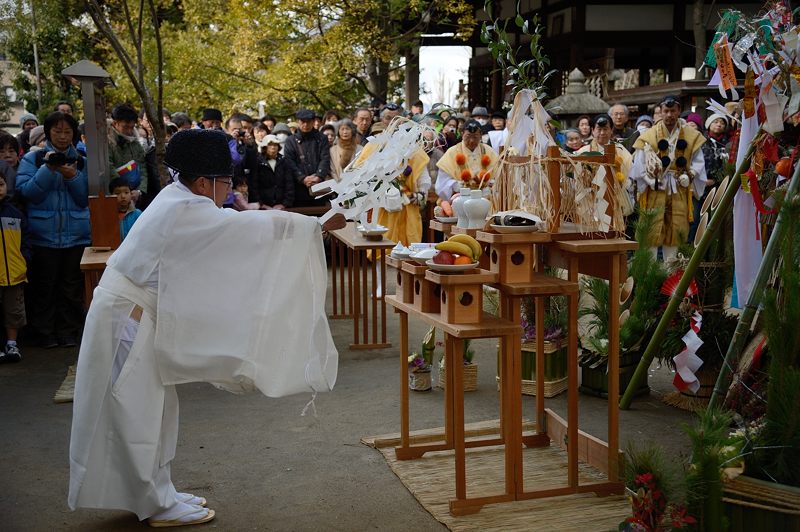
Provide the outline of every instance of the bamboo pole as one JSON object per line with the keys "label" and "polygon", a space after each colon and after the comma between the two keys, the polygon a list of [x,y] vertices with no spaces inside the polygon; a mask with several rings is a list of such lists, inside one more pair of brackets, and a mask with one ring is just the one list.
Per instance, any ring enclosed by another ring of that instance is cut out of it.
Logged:
{"label": "bamboo pole", "polygon": [[718,376],[708,407],[709,411],[717,406],[720,399],[724,399],[729,385],[729,381],[733,366],[737,364],[749,335],[754,318],[763,298],[764,290],[771,275],[775,264],[780,255],[780,246],[785,236],[787,226],[786,221],[788,203],[793,201],[800,188],[800,164],[798,164],[788,188],[782,205],[775,222],[773,231],[768,241],[762,260],[747,301],[741,312],[737,326],[728,348],[723,365]]}
{"label": "bamboo pole", "polygon": [[656,352],[660,348],[668,326],[674,316],[693,277],[708,248],[732,206],[734,197],[741,185],[741,176],[749,167],[751,158],[762,130],[759,129],[749,147],[746,155],[737,169],[726,190],[708,225],[705,233],[697,245],[676,289],[671,297],[654,333],[632,377],[620,402],[620,408],[624,410],[628,409],[633,398],[634,391],[638,389],[643,380]]}

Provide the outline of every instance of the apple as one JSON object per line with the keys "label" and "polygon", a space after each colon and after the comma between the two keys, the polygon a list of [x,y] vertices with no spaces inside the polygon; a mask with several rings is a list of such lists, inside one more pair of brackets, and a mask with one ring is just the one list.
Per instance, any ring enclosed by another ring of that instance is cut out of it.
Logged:
{"label": "apple", "polygon": [[450,265],[454,264],[455,260],[455,256],[451,252],[445,251],[439,251],[433,258],[433,262],[437,264]]}

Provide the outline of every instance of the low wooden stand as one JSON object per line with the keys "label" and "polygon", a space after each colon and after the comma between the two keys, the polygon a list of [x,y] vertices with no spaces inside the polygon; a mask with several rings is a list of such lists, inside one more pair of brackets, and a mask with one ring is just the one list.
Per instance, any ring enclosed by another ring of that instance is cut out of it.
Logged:
{"label": "low wooden stand", "polygon": [[402,263],[402,271],[412,274],[412,300],[411,305],[420,312],[429,313],[438,313],[440,310],[440,305],[441,287],[426,278],[426,273],[428,267],[412,261]]}
{"label": "low wooden stand", "polygon": [[[354,339],[350,349],[377,349],[392,346],[387,340],[386,327],[386,305],[383,297],[379,296],[377,291],[378,279],[386,279],[386,263],[381,257],[396,245],[386,238],[376,241],[367,240],[356,231],[355,223],[351,222],[345,228],[331,231],[331,259],[332,293],[334,317],[352,317],[353,323]],[[350,313],[345,315],[344,286],[345,275],[347,280]],[[335,257],[341,257],[347,252],[347,264],[336,264]],[[339,309],[337,302],[341,302],[341,314]]]}
{"label": "low wooden stand", "polygon": [[497,274],[492,273],[485,270],[476,269],[471,271],[452,274],[429,270],[425,274],[425,279],[441,287],[440,319],[450,324],[472,324],[480,322],[483,314],[483,285],[497,281]]}
{"label": "low wooden stand", "polygon": [[408,259],[399,259],[389,256],[385,256],[386,264],[396,270],[396,293],[404,303],[413,304],[414,277],[413,274],[402,269],[402,264],[405,262],[413,262]]}

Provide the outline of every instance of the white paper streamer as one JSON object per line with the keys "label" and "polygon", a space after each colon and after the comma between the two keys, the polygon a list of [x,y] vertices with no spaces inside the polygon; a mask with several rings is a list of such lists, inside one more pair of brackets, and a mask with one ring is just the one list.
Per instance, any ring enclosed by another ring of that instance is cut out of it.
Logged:
{"label": "white paper streamer", "polygon": [[412,156],[435,137],[435,132],[432,128],[397,116],[385,131],[375,137],[369,137],[369,145],[375,146],[374,151],[362,161],[354,160],[344,169],[340,182],[325,181],[312,187],[312,192],[324,191],[330,188],[330,193],[336,193],[337,197],[331,201],[331,210],[322,218],[322,222],[339,212],[350,220],[359,220],[366,230],[374,229],[377,224],[377,215],[373,216],[371,222],[367,220],[367,212],[371,209],[381,208],[390,212],[402,209],[402,196],[393,181],[405,171]]}
{"label": "white paper streamer", "polygon": [[697,333],[702,325],[702,316],[696,311],[692,317],[690,330],[684,335],[683,340],[686,346],[683,351],[673,358],[677,373],[692,393],[696,394],[700,387],[700,383],[695,374],[698,369],[702,366],[703,362],[696,354],[697,350],[704,344]]}

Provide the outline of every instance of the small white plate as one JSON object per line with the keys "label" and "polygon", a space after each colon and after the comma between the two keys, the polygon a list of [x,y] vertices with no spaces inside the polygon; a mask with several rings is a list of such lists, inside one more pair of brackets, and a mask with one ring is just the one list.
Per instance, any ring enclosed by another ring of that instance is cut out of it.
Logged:
{"label": "small white plate", "polygon": [[500,233],[523,233],[534,232],[538,231],[538,227],[536,225],[528,226],[508,226],[492,224],[489,226],[496,231]]}
{"label": "small white plate", "polygon": [[424,250],[411,254],[410,258],[420,264],[426,265],[428,261],[432,259],[433,256],[437,253],[435,249],[431,248],[430,247],[430,251]]}
{"label": "small white plate", "polygon": [[402,260],[409,259],[410,255],[411,254],[405,253],[398,253],[393,251],[390,255],[391,257]]}
{"label": "small white plate", "polygon": [[471,270],[477,268],[479,263],[475,262],[471,264],[452,264],[454,265],[439,264],[432,261],[434,260],[430,260],[425,263],[430,269],[439,271],[450,272],[455,272]]}
{"label": "small white plate", "polygon": [[436,216],[435,218],[442,223],[456,223],[458,219],[457,217],[442,217]]}

